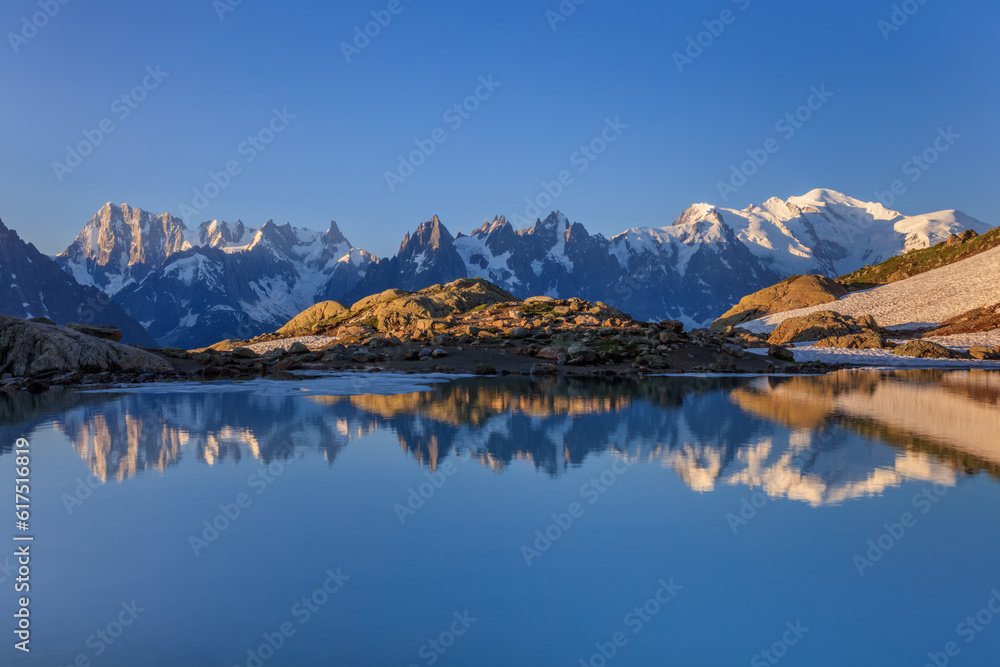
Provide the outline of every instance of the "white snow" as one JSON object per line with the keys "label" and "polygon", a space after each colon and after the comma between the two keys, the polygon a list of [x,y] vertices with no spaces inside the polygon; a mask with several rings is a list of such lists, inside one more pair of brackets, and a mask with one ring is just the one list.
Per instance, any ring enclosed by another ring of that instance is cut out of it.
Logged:
{"label": "white snow", "polygon": [[740,211],[703,204],[692,205],[670,226],[659,229],[635,228],[612,238],[612,249],[621,266],[628,269],[628,256],[652,251],[668,262],[672,245],[682,275],[691,256],[700,245],[726,242],[720,231],[728,226],[763,265],[785,276],[807,273],[821,273],[831,276],[842,275],[866,265],[878,263],[908,250],[927,247],[946,239],[951,234],[970,228],[982,234],[992,227],[956,211],[944,211],[914,216],[906,216],[876,203],[864,202],[831,190],[817,189],[799,197],[791,197],[786,201],[776,198]]}
{"label": "white snow", "polygon": [[184,284],[189,286],[193,284],[196,279],[202,279],[213,273],[216,266],[206,256],[199,254],[194,254],[168,263],[163,273],[168,276],[172,276]]}
{"label": "white snow", "polygon": [[786,319],[828,309],[849,316],[873,315],[880,326],[898,328],[924,326],[936,324],[971,310],[1000,303],[1000,246],[963,260],[904,280],[861,292],[854,292],[832,303],[779,313],[741,325],[756,333],[768,333]]}
{"label": "white snow", "polygon": [[973,346],[995,347],[1000,346],[1000,329],[996,329],[991,331],[963,334],[958,334],[947,336],[930,336],[923,339],[956,349],[966,351]]}
{"label": "white snow", "polygon": [[423,251],[413,257],[413,261],[415,265],[415,273],[418,274],[426,270],[425,264],[427,257],[427,251]]}
{"label": "white snow", "polygon": [[189,328],[195,326],[198,320],[199,316],[198,314],[194,313],[189,309],[187,315],[180,320],[179,325],[181,327],[185,327]]}
{"label": "white snow", "polygon": [[659,256],[659,263],[674,268],[679,274],[684,275],[692,258],[705,247],[711,247],[726,243],[725,230],[722,223],[716,214],[716,208],[706,204],[697,204],[688,209],[674,225],[657,229],[651,228],[633,228],[611,239],[611,251],[618,261],[620,266],[625,269],[629,269],[629,259],[634,256],[641,256],[649,251]]}
{"label": "white snow", "polygon": [[[468,268],[470,277],[485,279],[500,285],[518,283],[509,264],[513,252],[509,251],[497,256],[485,245],[486,237],[478,232],[471,236],[460,237],[455,240],[456,250]],[[473,256],[482,256],[488,262],[486,267],[482,269],[480,261],[473,261]],[[491,230],[499,224],[494,222]]]}
{"label": "white snow", "polygon": [[325,336],[302,336],[270,341],[262,342],[245,345],[250,349],[259,354],[264,354],[272,350],[280,348],[288,349],[293,344],[297,342],[304,344],[311,350],[326,348],[337,340],[337,338]]}

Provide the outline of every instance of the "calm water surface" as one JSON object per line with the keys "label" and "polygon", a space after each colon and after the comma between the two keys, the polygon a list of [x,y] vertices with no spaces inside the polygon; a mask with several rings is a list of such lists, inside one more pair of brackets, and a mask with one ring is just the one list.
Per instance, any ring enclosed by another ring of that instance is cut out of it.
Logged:
{"label": "calm water surface", "polygon": [[[2,665],[399,665],[853,665],[1000,665],[1000,423],[1000,372],[911,371],[790,378],[658,378],[616,383],[557,380],[471,379],[413,387],[386,377],[237,386],[144,388],[137,392],[0,397],[0,479],[7,490],[14,484],[14,439],[26,437],[32,451],[32,653],[21,655],[8,631],[0,655]],[[0,550],[0,606],[13,630],[13,545]],[[1,493],[11,518],[2,540],[14,535],[12,492]]]}

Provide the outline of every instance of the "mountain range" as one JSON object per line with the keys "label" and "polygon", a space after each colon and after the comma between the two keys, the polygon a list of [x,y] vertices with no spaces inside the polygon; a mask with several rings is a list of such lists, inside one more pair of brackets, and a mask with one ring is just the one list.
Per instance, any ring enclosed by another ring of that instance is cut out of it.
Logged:
{"label": "mountain range", "polygon": [[[247,338],[276,329],[315,302],[333,299],[350,304],[366,296],[392,288],[415,290],[465,277],[485,278],[518,296],[544,295],[604,302],[644,320],[679,319],[689,326],[704,326],[745,295],[795,274],[814,273],[835,277],[913,249],[931,246],[969,228],[981,234],[992,227],[954,210],[910,216],[830,190],[820,189],[785,200],[776,198],[739,210],[695,203],[671,224],[660,228],[634,227],[609,239],[556,212],[526,228],[516,229],[501,215],[468,234],[453,235],[436,216],[405,237],[394,257],[382,259],[351,244],[333,222],[325,233],[268,222],[257,228],[239,222],[210,221],[191,229],[167,212],[157,216],[128,205],[105,204],[55,262],[72,281],[54,277],[18,283],[23,293],[27,284],[33,296],[20,296],[22,306],[2,302],[3,313],[21,316],[43,314],[42,302],[54,303],[57,282],[103,293],[127,316],[134,320],[161,344],[195,348],[227,338]],[[0,253],[20,254],[11,236],[0,238]],[[0,264],[0,280],[14,286],[13,271]]]}

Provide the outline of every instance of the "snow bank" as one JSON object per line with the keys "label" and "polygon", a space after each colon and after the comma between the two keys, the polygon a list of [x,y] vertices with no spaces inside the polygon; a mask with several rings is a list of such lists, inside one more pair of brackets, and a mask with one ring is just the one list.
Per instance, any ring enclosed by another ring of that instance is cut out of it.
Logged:
{"label": "snow bank", "polygon": [[1000,362],[967,360],[918,358],[895,355],[890,350],[868,349],[850,349],[808,346],[795,348],[793,352],[796,362],[800,363],[815,361],[832,364],[845,364],[886,368],[954,368],[961,369],[980,368],[1000,371]]}
{"label": "snow bank", "polygon": [[277,340],[255,343],[244,346],[259,354],[264,354],[272,350],[279,348],[283,348],[287,350],[292,344],[299,342],[305,345],[311,350],[325,348],[338,340],[338,338],[323,336],[302,336]]}

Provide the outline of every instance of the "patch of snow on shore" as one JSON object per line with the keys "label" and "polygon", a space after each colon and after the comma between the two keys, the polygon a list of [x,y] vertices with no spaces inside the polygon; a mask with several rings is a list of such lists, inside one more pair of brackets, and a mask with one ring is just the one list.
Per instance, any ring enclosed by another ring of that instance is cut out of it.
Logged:
{"label": "patch of snow on shore", "polygon": [[338,340],[337,338],[326,336],[302,336],[290,338],[249,344],[245,346],[258,354],[265,354],[273,349],[283,348],[287,350],[292,344],[299,342],[305,345],[311,350],[325,348]]}

